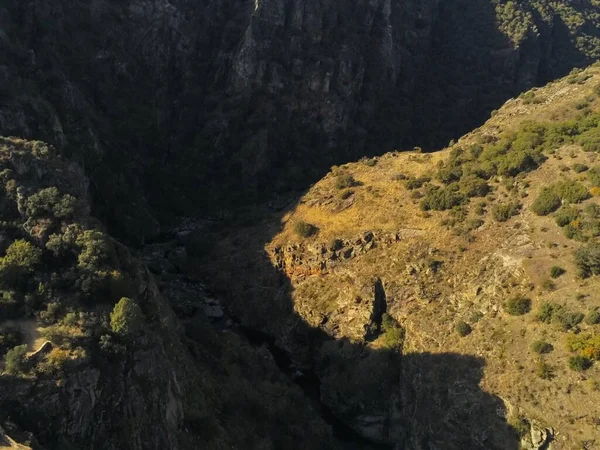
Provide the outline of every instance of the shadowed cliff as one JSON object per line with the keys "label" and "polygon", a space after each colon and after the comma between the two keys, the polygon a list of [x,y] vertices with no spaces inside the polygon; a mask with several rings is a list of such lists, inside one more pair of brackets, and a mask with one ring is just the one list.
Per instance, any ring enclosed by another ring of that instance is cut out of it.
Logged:
{"label": "shadowed cliff", "polygon": [[556,9],[544,3],[539,11],[526,3],[483,0],[421,1],[399,2],[389,0],[328,2],[267,0],[256,2],[171,2],[133,0],[95,4],[65,0],[50,5],[40,0],[8,1],[0,11],[3,33],[0,42],[1,80],[0,133],[44,140],[82,163],[90,176],[96,214],[104,218],[114,233],[139,243],[158,234],[157,220],[167,223],[174,214],[188,214],[193,207],[216,212],[228,205],[272,199],[318,180],[331,165],[397,149],[437,149],[483,122],[495,108],[519,92],[562,75],[596,57],[597,28],[591,21],[593,6],[581,1]]}

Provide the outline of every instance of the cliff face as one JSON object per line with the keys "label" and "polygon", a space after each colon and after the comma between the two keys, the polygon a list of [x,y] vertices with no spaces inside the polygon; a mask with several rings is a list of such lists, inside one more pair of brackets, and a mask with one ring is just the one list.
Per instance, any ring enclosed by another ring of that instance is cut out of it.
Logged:
{"label": "cliff face", "polygon": [[[196,205],[212,206],[273,195],[315,180],[333,163],[389,150],[417,145],[433,149],[479,124],[489,111],[517,92],[554,77],[595,57],[596,30],[588,3],[566,4],[558,7],[541,4],[460,0],[327,2],[268,0],[253,2],[130,1],[120,2],[31,1],[6,3],[1,10],[2,35],[0,41],[1,74],[3,81],[0,127],[2,134],[44,139],[81,161],[89,171],[98,214],[107,218],[113,230],[134,239],[157,235],[157,221]],[[206,190],[203,196],[191,195],[199,184]]]}
{"label": "cliff face", "polygon": [[[263,346],[252,347],[229,327],[223,334],[216,331],[203,312],[205,293],[166,290],[128,249],[105,233],[101,224],[91,216],[86,179],[79,165],[57,155],[54,149],[41,142],[0,138],[0,243],[3,255],[0,260],[0,346],[2,354],[0,381],[0,422],[11,438],[34,448],[168,449],[191,448],[263,448],[278,444],[286,448],[337,448],[330,430],[299,389],[279,370],[272,355]],[[112,312],[118,299],[126,296],[139,306],[139,323],[125,334],[117,332]],[[185,304],[187,308],[177,317],[170,304]],[[0,444],[13,445],[1,432]]]}

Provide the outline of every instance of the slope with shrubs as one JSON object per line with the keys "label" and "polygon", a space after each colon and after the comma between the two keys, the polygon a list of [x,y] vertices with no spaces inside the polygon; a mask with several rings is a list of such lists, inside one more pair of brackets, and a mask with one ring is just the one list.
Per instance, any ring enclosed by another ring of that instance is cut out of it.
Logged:
{"label": "slope with shrubs", "polygon": [[[381,280],[387,314],[403,329],[400,350],[406,355],[454,353],[484,357],[483,389],[504,399],[511,422],[529,438],[529,430],[543,428],[554,438],[553,449],[588,448],[597,436],[596,417],[589,414],[600,399],[600,366],[597,317],[600,306],[600,250],[596,242],[600,232],[600,157],[600,67],[596,65],[507,102],[486,124],[438,153],[392,152],[378,158],[337,166],[302,197],[297,206],[274,219],[273,230],[281,220],[282,228],[265,247],[274,268],[288,276],[293,310],[310,325],[337,339],[345,338],[376,351],[387,344],[370,337],[378,295],[369,290],[375,280]],[[278,302],[246,286],[268,285],[264,273],[249,269],[247,264],[231,267],[240,282],[228,284],[234,310],[293,349],[294,336],[282,326],[288,313]],[[244,230],[216,245],[212,252],[231,261],[251,260],[254,249],[248,236],[256,236],[256,230]],[[336,380],[342,387],[353,368],[347,365]],[[314,233],[297,233],[296,223],[310,224]],[[207,267],[216,286],[227,280]]]}

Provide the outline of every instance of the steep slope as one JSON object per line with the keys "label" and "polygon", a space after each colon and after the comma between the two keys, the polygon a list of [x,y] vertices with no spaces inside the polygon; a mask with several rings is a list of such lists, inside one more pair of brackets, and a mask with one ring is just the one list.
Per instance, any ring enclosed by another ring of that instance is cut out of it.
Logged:
{"label": "steep slope", "polygon": [[[106,234],[98,221],[90,216],[86,188],[88,183],[80,167],[56,155],[54,149],[41,142],[0,138],[1,207],[0,310],[0,349],[2,353],[0,383],[0,422],[14,439],[34,448],[168,449],[189,448],[337,448],[329,429],[297,387],[281,373],[266,348],[253,348],[233,332],[217,333],[201,311],[202,298],[191,296],[198,312],[178,319],[169,304],[178,302],[178,296],[161,294],[153,276],[119,243]],[[122,297],[130,298],[129,303],[137,306],[124,310],[114,306],[128,304]],[[0,443],[15,444],[1,434]]]}
{"label": "steep slope", "polygon": [[443,448],[518,448],[510,433],[521,432],[524,448],[572,448],[596,448],[600,373],[598,337],[600,318],[598,247],[599,226],[600,70],[597,65],[507,102],[488,122],[445,150],[431,154],[398,152],[339,166],[308,190],[296,206],[253,227],[223,232],[203,270],[228,298],[229,309],[246,323],[270,334],[304,366],[312,368],[321,380],[321,400],[363,435],[404,448],[424,448],[444,441]]}
{"label": "steep slope", "polygon": [[[320,178],[330,165],[399,148],[436,148],[483,122],[482,118],[510,96],[559,76],[598,57],[598,10],[593,1],[546,1],[438,0],[331,2],[267,0],[238,2],[137,0],[81,2],[77,1],[7,0],[0,10],[0,61],[2,85],[0,108],[0,134],[47,141],[66,155],[71,155],[83,164],[90,176],[95,208],[113,232],[140,243],[158,233],[156,218],[164,222],[196,205],[222,210],[223,205],[274,196]],[[194,196],[198,184],[206,193]]]}

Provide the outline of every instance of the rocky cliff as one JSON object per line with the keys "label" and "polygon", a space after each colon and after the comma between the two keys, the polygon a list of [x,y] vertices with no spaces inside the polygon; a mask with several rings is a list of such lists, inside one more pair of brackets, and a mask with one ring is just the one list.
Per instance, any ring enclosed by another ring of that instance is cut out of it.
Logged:
{"label": "rocky cliff", "polygon": [[[0,241],[4,255],[1,260],[0,341],[3,356],[0,380],[0,421],[10,432],[10,437],[34,448],[168,449],[189,448],[263,448],[275,445],[290,448],[336,448],[330,430],[301,391],[278,368],[272,355],[262,346],[251,347],[231,326],[219,334],[202,311],[206,294],[196,292],[191,295],[158,287],[156,278],[124,246],[107,235],[98,221],[89,215],[88,182],[79,165],[56,155],[55,150],[42,142],[0,138],[2,189]],[[138,305],[142,321],[125,334],[115,327],[114,305],[121,296],[128,296]],[[186,298],[189,306],[178,318],[171,305],[181,304]],[[0,443],[15,447],[14,441],[0,434]]]}
{"label": "rocky cliff", "polygon": [[[598,43],[595,8],[590,2],[503,2],[490,0],[330,2],[266,0],[252,3],[130,0],[124,2],[8,1],[1,8],[0,62],[3,89],[0,110],[0,133],[44,140],[83,163],[90,176],[95,207],[114,232],[139,241],[158,234],[157,218],[163,221],[196,205],[219,206],[293,190],[319,178],[331,164],[400,148],[435,148],[479,124],[490,111],[518,92],[561,75],[597,56]],[[200,184],[203,195],[192,195]]]}

